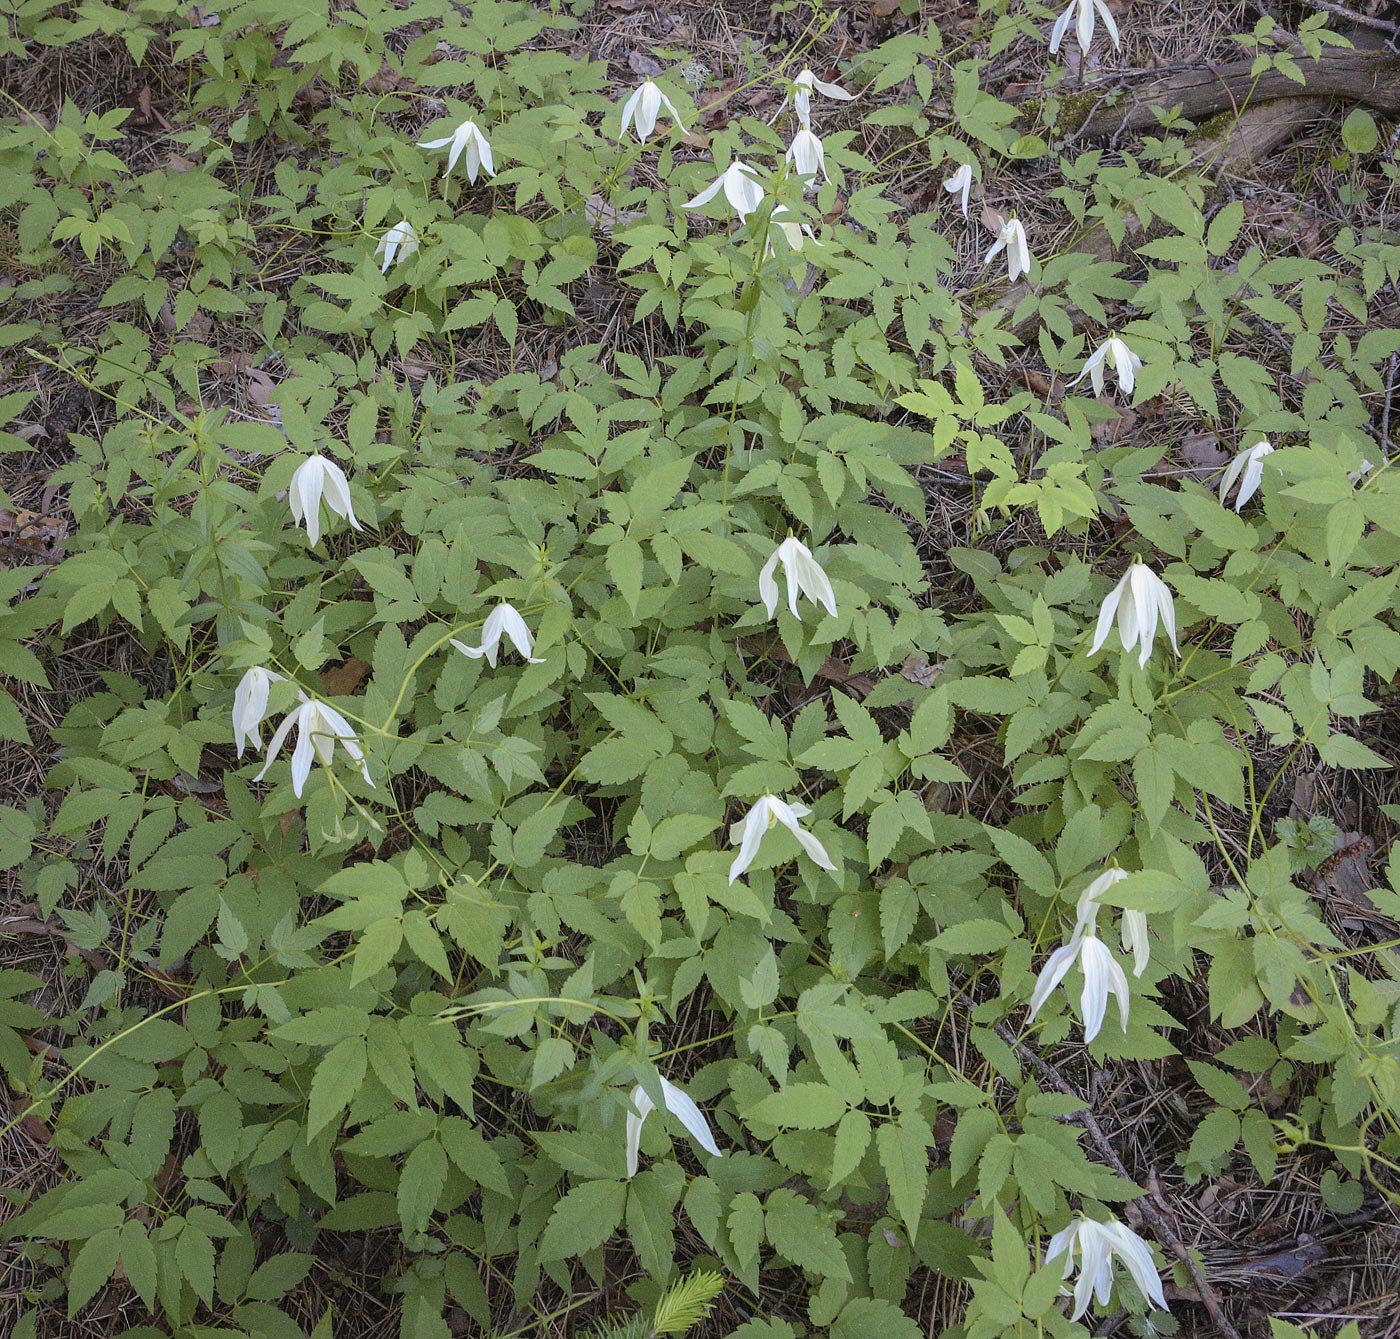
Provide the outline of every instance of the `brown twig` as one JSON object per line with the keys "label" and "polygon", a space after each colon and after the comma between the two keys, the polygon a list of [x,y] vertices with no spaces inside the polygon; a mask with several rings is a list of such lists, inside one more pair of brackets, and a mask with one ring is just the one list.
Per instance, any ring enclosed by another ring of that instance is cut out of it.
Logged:
{"label": "brown twig", "polygon": [[1302,0],[1302,3],[1315,10],[1322,11],[1372,29],[1400,37],[1400,23],[1366,15],[1358,12],[1332,0]]}

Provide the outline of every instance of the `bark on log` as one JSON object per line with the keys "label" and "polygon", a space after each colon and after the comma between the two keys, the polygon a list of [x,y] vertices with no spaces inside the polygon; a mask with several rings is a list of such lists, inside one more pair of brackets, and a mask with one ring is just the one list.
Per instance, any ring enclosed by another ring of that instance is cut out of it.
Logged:
{"label": "bark on log", "polygon": [[1343,100],[1363,105],[1389,116],[1400,115],[1400,55],[1382,46],[1377,49],[1326,49],[1317,60],[1298,53],[1292,57],[1307,82],[1302,86],[1273,68],[1254,78],[1250,60],[1167,74],[1156,73],[1128,76],[1118,88],[1092,89],[1062,101],[1056,133],[1078,138],[1099,138],[1157,128],[1154,108],[1169,110],[1180,104],[1185,117],[1197,123],[1225,111],[1237,115],[1259,104],[1279,99]]}

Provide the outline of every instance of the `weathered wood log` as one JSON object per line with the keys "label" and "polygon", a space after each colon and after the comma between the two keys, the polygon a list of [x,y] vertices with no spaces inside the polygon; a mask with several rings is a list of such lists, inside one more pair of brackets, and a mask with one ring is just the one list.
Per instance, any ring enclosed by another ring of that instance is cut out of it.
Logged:
{"label": "weathered wood log", "polygon": [[1400,115],[1400,55],[1384,46],[1362,49],[1358,34],[1358,49],[1325,49],[1319,58],[1290,53],[1306,82],[1302,86],[1277,69],[1269,69],[1254,77],[1250,60],[1169,73],[1146,72],[1126,76],[1118,87],[1087,90],[1061,100],[1055,132],[1078,139],[1111,137],[1158,127],[1154,108],[1168,110],[1180,106],[1185,117],[1198,124],[1223,112],[1237,116],[1259,104],[1279,99],[1342,100],[1359,104],[1390,116]]}

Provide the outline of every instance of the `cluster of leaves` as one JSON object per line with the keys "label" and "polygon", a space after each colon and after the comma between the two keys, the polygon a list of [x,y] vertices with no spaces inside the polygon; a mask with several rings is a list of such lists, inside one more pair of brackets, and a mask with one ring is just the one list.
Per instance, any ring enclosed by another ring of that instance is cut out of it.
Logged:
{"label": "cluster of leaves", "polygon": [[[1208,201],[1177,126],[1144,158],[1064,155],[1058,202],[1076,223],[1151,228],[1127,264],[1042,253],[1014,321],[1036,320],[1036,353],[1050,375],[1077,372],[1092,345],[1071,316],[1117,331],[1143,359],[1136,402],[1170,403],[1243,446],[1267,433],[1277,444],[1259,502],[1237,515],[1204,482],[1165,469],[1175,423],[1152,445],[1095,446],[1114,409],[1084,395],[989,394],[1016,343],[1010,310],[952,286],[964,226],[956,211],[908,214],[881,191],[894,166],[929,178],[976,147],[986,189],[1053,152],[930,26],[868,52],[842,78],[880,106],[825,137],[829,181],[806,201],[776,127],[739,115],[706,140],[619,146],[605,69],[552,41],[576,20],[517,2],[232,0],[207,24],[174,0],[9,0],[7,55],[111,39],[188,89],[175,156],[139,171],[123,157],[129,108],[0,122],[0,202],[24,310],[88,287],[108,320],[86,345],[64,344],[36,317],[0,329],[9,354],[49,360],[119,409],[100,441],[78,435],[59,475],[77,527],[58,566],[6,576],[0,667],[46,688],[32,641],[121,625],[167,682],[114,672],[67,711],[49,784],[62,801],[4,810],[4,861],[73,943],[108,958],[73,1016],[52,1021],[18,999],[41,983],[4,973],[7,1028],[59,1027],[58,1068],[0,1029],[0,1065],[71,1174],[8,1224],[74,1314],[118,1274],[167,1331],[301,1337],[287,1308],[331,1233],[393,1232],[404,1339],[443,1339],[449,1303],[489,1328],[493,1298],[584,1297],[625,1257],[648,1311],[693,1262],[758,1295],[770,1270],[806,1273],[806,1323],[842,1339],[920,1335],[903,1302],[916,1270],[969,1282],[966,1334],[1085,1333],[1064,1316],[1044,1237],[1140,1192],[1080,1147],[1079,1109],[1023,1062],[1075,1026],[1057,1003],[1018,1033],[1037,957],[1057,941],[1082,886],[1109,861],[1131,872],[1105,900],[1151,917],[1153,964],[1093,1057],[1154,1060],[1174,1053],[1159,983],[1205,967],[1211,1016],[1239,1039],[1191,1069],[1212,1106],[1180,1160],[1197,1178],[1243,1151],[1267,1181],[1282,1141],[1238,1074],[1267,1074],[1293,1114],[1288,1139],[1335,1150],[1328,1196],[1345,1208],[1400,1150],[1399,960],[1351,953],[1297,875],[1330,854],[1270,829],[1254,750],[1346,769],[1386,765],[1357,735],[1399,670],[1400,482],[1376,445],[1368,404],[1400,339],[1373,319],[1375,295],[1400,277],[1400,245],[1343,232],[1331,261],[1268,257],[1241,241],[1242,206]],[[232,688],[251,665],[275,668],[278,712],[302,689],[352,721],[375,784],[351,768],[316,768],[300,800],[279,765],[264,788],[232,756]],[[1132,554],[1151,560],[1176,593],[1181,662],[1086,652],[1096,609]],[[361,531],[308,547],[283,498],[294,467],[313,450],[345,461]],[[684,1085],[717,1127],[724,1157],[696,1160],[658,1113],[643,1128],[644,1170],[626,1177],[623,1127],[634,1085],[659,1098],[658,1073]],[[819,870],[780,827],[741,882],[728,880],[727,825],[765,793],[801,798],[836,871]],[[766,616],[756,572],[788,532],[802,534],[833,581],[838,613]],[[739,153],[771,174],[766,208],[736,229],[699,222],[682,204]],[[921,534],[929,465],[962,477],[971,525],[932,589]],[[477,111],[499,173],[468,188],[415,144],[425,124]],[[449,649],[502,600],[522,611],[542,664],[472,662]],[[230,342],[274,384],[263,419],[204,404]],[[579,341],[599,288],[648,336],[644,347]],[[997,44],[1040,39],[1039,17],[985,2]],[[418,251],[384,274],[374,241],[400,218],[417,230]],[[1292,343],[1294,383],[1242,350],[1265,329]],[[798,254],[769,223],[776,203],[820,230]],[[86,897],[85,870],[119,868],[124,901]],[[795,1318],[749,1321],[744,1339],[792,1337]],[[1372,903],[1400,920],[1400,859]],[[969,739],[1007,791],[991,812]],[[952,89],[947,125],[926,108],[935,74]],[[0,694],[0,733],[27,739],[19,711]],[[550,366],[528,342],[559,331]]]}

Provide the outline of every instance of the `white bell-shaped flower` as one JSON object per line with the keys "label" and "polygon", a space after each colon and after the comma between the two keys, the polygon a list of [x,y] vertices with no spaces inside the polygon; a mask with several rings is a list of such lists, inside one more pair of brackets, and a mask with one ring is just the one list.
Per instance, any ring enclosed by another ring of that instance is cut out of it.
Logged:
{"label": "white bell-shaped flower", "polygon": [[1273,446],[1264,438],[1252,446],[1237,453],[1226,467],[1220,480],[1219,491],[1222,504],[1226,501],[1228,494],[1238,481],[1239,486],[1234,508],[1238,513],[1262,486],[1264,459],[1274,451]]}
{"label": "white bell-shaped flower", "polygon": [[631,93],[623,107],[619,131],[619,139],[625,138],[629,125],[633,125],[636,138],[641,142],[648,140],[654,132],[660,111],[664,107],[684,135],[685,131],[680,115],[666,94],[652,80],[647,79]]}
{"label": "white bell-shaped flower", "polygon": [[685,209],[699,209],[712,200],[722,191],[726,200],[742,222],[758,209],[764,199],[764,189],[753,168],[739,159],[735,159],[723,173],[708,187],[684,204]]}
{"label": "white bell-shaped flower", "polygon": [[1136,370],[1142,366],[1142,361],[1121,338],[1113,334],[1086,361],[1080,375],[1071,382],[1071,386],[1077,385],[1086,376],[1090,377],[1095,396],[1102,395],[1105,384],[1105,367],[1116,372],[1119,386],[1124,395],[1131,397],[1134,391]]}
{"label": "white bell-shaped flower", "polygon": [[801,827],[799,820],[809,815],[810,809],[799,802],[786,802],[771,795],[763,795],[750,809],[742,821],[731,826],[730,837],[731,844],[739,844],[740,848],[730,867],[728,881],[731,885],[751,866],[758,853],[763,836],[777,824],[781,824],[793,834],[803,849],[820,868],[831,871],[836,868],[819,839]]}
{"label": "white bell-shaped flower", "polygon": [[1007,250],[1008,279],[1014,283],[1024,274],[1029,274],[1031,261],[1025,229],[1018,219],[1003,219],[997,238],[984,257],[984,268],[1000,251]]}
{"label": "white bell-shaped flower", "polygon": [[1144,912],[1129,909],[1122,912],[1121,919],[1121,940],[1124,950],[1132,953],[1134,960],[1133,975],[1140,978],[1150,962],[1151,946],[1148,931],[1148,920]]}
{"label": "white bell-shaped flower", "polygon": [[1079,1277],[1074,1288],[1074,1307],[1070,1319],[1079,1320],[1095,1296],[1101,1308],[1109,1304],[1114,1282],[1113,1265],[1115,1258],[1125,1266],[1139,1291],[1150,1305],[1164,1311],[1169,1310],[1150,1245],[1117,1219],[1102,1223],[1079,1215],[1065,1228],[1053,1235],[1047,1247],[1046,1264],[1064,1256],[1064,1280],[1073,1276],[1078,1256]]}
{"label": "white bell-shaped flower", "polygon": [[[792,217],[792,210],[787,206],[780,203],[774,206],[770,216],[770,231],[777,230],[781,232],[789,249],[796,252],[801,252],[809,240],[813,245],[820,246],[810,225],[797,223]],[[765,248],[765,260],[773,254],[774,246],[770,235]]]}
{"label": "white bell-shaped flower", "polygon": [[786,160],[804,181],[805,189],[814,190],[818,183],[818,178],[824,175],[824,150],[821,139],[805,126],[798,130],[786,152]]}
{"label": "white bell-shaped flower", "polygon": [[382,255],[381,273],[386,273],[392,265],[400,264],[419,249],[419,239],[413,226],[408,220],[402,220],[386,231],[376,248],[375,255]]}
{"label": "white bell-shaped flower", "polygon": [[321,507],[323,503],[328,511],[347,520],[353,529],[363,529],[353,512],[347,477],[337,463],[319,454],[313,454],[302,462],[294,472],[288,488],[288,500],[294,523],[305,525],[309,543],[314,546],[320,539],[322,520]]}
{"label": "white bell-shaped flower", "polygon": [[811,97],[814,91],[830,99],[849,102],[855,96],[837,85],[819,80],[810,69],[803,69],[794,79],[788,94],[779,108],[779,112],[785,109],[790,99],[800,123],[804,128],[810,125]]}
{"label": "white bell-shaped flower", "polygon": [[1081,52],[1087,55],[1092,42],[1095,26],[1096,14],[1103,19],[1116,51],[1120,48],[1119,32],[1113,15],[1104,0],[1071,0],[1052,27],[1049,46],[1050,54],[1056,54],[1071,24],[1074,23],[1078,42]]}
{"label": "white bell-shaped flower", "polygon": [[1098,939],[1092,928],[1077,927],[1070,939],[1051,954],[1039,976],[1030,1001],[1029,1021],[1033,1021],[1053,991],[1064,979],[1077,961],[1083,974],[1084,982],[1080,1003],[1086,1044],[1093,1041],[1102,1028],[1110,992],[1117,997],[1122,1028],[1126,1031],[1130,999],[1130,993],[1126,975],[1109,948]]}
{"label": "white bell-shaped flower", "polygon": [[969,200],[973,179],[973,171],[970,164],[961,164],[954,172],[951,177],[943,181],[942,185],[945,192],[960,197],[961,211],[966,220],[969,216]]}
{"label": "white bell-shaped flower", "polygon": [[[1030,1001],[1030,1021],[1034,1018],[1077,961],[1085,979],[1080,1003],[1086,1044],[1096,1037],[1102,1026],[1110,993],[1117,997],[1122,1027],[1126,1030],[1130,997],[1126,975],[1112,953],[1097,936],[1097,920],[1101,905],[1100,898],[1115,884],[1128,877],[1122,869],[1111,868],[1104,871],[1085,888],[1077,901],[1075,926],[1069,940],[1051,954],[1039,976]],[[1146,950],[1146,917],[1141,922],[1141,949]],[[1134,948],[1138,947],[1137,926],[1134,922]],[[1129,937],[1125,919],[1124,938]]]}
{"label": "white bell-shaped flower", "polygon": [[[704,1115],[692,1098],[676,1085],[661,1077],[660,1082],[665,1108],[678,1118],[689,1134],[712,1156],[722,1156]],[[627,1174],[628,1178],[635,1176],[638,1169],[640,1140],[643,1123],[656,1105],[641,1086],[637,1085],[629,1096],[634,1110],[627,1114],[625,1131]]]}
{"label": "white bell-shaped flower", "polygon": [[266,716],[271,685],[284,680],[284,676],[260,666],[254,666],[247,670],[236,687],[232,711],[232,721],[238,757],[242,758],[246,744],[261,749],[260,724]]}
{"label": "white bell-shaped flower", "polygon": [[495,176],[495,171],[491,147],[485,135],[472,119],[462,121],[448,136],[418,143],[418,147],[431,150],[435,150],[450,146],[448,162],[443,174],[444,179],[450,176],[460,158],[464,161],[469,183],[475,184],[480,173],[484,172],[488,177]]}
{"label": "white bell-shaped flower", "polygon": [[327,768],[331,767],[337,741],[354,763],[358,764],[367,785],[374,786],[363,751],[358,742],[353,729],[343,715],[325,703],[307,698],[304,693],[298,693],[301,704],[284,719],[270,741],[266,761],[255,780],[261,780],[267,773],[293,727],[298,728],[298,739],[291,761],[293,792],[300,799],[314,759]]}
{"label": "white bell-shaped flower", "polygon": [[487,617],[483,625],[481,646],[471,647],[453,638],[450,643],[457,650],[470,658],[485,658],[492,669],[497,666],[500,645],[503,637],[509,640],[523,659],[532,664],[545,664],[545,659],[533,657],[533,637],[520,614],[508,603],[500,603]]}
{"label": "white bell-shaped flower", "polygon": [[812,602],[821,604],[833,618],[838,612],[831,582],[808,548],[793,536],[780,544],[761,569],[758,580],[760,597],[770,618],[775,615],[779,599],[779,593],[775,575],[777,567],[781,564],[786,584],[790,612],[800,621],[797,606],[798,594],[805,594]]}
{"label": "white bell-shaped flower", "polygon": [[1180,655],[1176,637],[1174,602],[1170,588],[1144,564],[1134,563],[1103,601],[1089,655],[1096,654],[1104,645],[1116,618],[1120,641],[1125,652],[1139,646],[1139,666],[1144,668],[1150,656],[1159,623],[1164,627],[1174,651]]}

